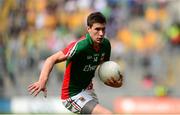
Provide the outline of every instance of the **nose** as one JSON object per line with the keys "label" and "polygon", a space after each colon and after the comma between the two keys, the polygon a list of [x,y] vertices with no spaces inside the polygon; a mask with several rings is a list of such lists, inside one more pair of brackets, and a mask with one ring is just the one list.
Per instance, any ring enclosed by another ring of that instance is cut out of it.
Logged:
{"label": "nose", "polygon": [[104,31],[102,30],[100,30],[99,33],[100,36],[103,36],[104,35]]}

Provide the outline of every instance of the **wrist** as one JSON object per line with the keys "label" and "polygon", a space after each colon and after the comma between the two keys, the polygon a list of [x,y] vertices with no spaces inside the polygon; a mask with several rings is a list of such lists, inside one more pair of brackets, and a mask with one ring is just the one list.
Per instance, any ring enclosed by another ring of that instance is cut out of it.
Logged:
{"label": "wrist", "polygon": [[47,83],[47,79],[41,78],[40,77],[39,82],[42,84],[46,84]]}

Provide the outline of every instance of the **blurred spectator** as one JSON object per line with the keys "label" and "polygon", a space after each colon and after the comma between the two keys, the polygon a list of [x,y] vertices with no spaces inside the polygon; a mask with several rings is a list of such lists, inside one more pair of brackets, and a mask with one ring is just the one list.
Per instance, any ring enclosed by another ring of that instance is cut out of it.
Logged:
{"label": "blurred spectator", "polygon": [[170,42],[173,46],[180,46],[180,22],[175,22],[168,28],[167,32]]}
{"label": "blurred spectator", "polygon": [[5,54],[5,45],[4,40],[1,34],[0,37],[0,90],[1,94],[0,92],[0,97],[4,95],[4,84],[5,86],[4,79],[6,67],[6,62],[5,57],[6,59]]}
{"label": "blurred spectator", "polygon": [[155,96],[159,97],[163,97],[168,96],[168,89],[165,85],[161,85],[157,84],[159,85],[155,86],[154,93],[155,91]]}
{"label": "blurred spectator", "polygon": [[12,52],[9,52],[8,49],[7,45],[6,41],[7,43],[6,38],[1,32],[0,37],[0,71],[1,69],[0,74],[0,89],[2,92],[1,91],[1,96],[2,96],[5,89],[4,90],[5,86],[5,81],[7,78],[5,77],[9,77],[10,80],[13,86],[15,87],[17,83],[15,77],[15,76],[13,69],[15,68],[10,66],[13,65],[13,62],[10,62],[9,57],[8,55]]}
{"label": "blurred spectator", "polygon": [[128,8],[130,8],[130,14],[133,14],[130,16],[143,16],[144,14],[144,5],[145,1],[143,0],[128,0]]}
{"label": "blurred spectator", "polygon": [[146,89],[151,89],[154,85],[155,80],[154,82],[154,76],[150,73],[148,73],[144,75],[143,78],[142,83],[143,81],[143,87]]}

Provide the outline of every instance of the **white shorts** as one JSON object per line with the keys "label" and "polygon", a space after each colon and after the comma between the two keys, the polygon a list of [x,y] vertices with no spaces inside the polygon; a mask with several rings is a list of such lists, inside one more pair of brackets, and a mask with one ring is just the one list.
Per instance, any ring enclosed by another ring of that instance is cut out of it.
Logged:
{"label": "white shorts", "polygon": [[94,89],[87,89],[80,92],[80,93],[65,100],[62,100],[63,105],[69,110],[74,113],[90,114],[94,108],[98,103],[98,100],[96,94],[94,93]]}

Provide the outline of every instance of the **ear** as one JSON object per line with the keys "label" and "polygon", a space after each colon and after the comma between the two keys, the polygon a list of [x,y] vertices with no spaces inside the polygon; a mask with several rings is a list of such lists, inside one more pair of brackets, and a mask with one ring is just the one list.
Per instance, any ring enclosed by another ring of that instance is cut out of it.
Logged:
{"label": "ear", "polygon": [[90,32],[91,30],[90,26],[87,26],[87,31]]}

